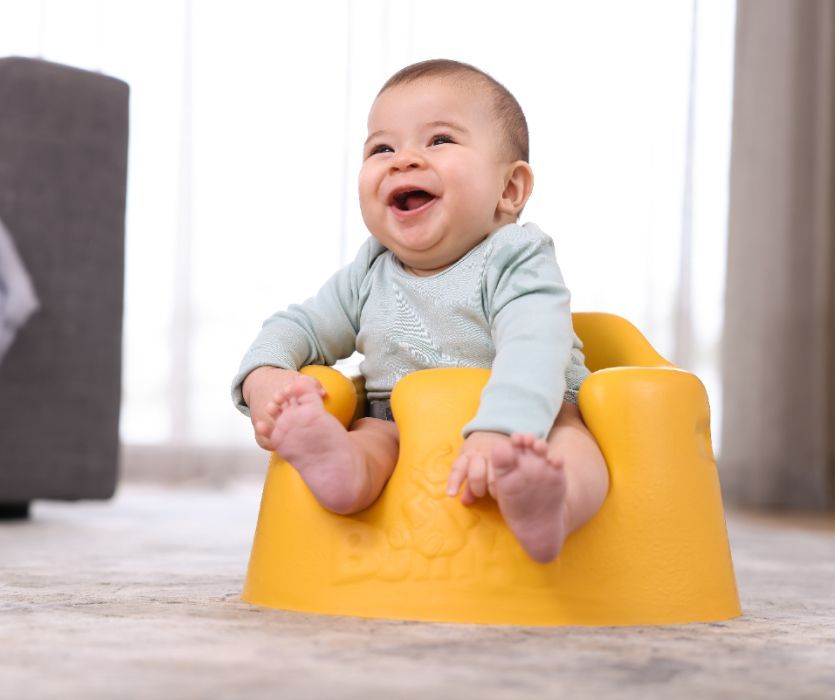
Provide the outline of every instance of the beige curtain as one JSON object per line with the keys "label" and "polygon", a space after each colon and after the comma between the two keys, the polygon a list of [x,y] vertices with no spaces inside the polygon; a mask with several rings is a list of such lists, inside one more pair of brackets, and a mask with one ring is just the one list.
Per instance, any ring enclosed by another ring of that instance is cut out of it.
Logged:
{"label": "beige curtain", "polygon": [[738,0],[725,328],[723,342],[723,439],[719,470],[726,499],[735,504],[780,508],[822,509],[833,505],[833,442],[835,438],[835,290],[833,258],[835,183],[834,115],[835,97],[835,0]]}

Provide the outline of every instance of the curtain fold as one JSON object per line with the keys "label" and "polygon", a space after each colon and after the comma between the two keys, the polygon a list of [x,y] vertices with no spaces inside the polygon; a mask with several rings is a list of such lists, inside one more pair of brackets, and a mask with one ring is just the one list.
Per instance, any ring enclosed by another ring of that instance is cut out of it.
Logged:
{"label": "curtain fold", "polygon": [[738,0],[725,318],[722,366],[724,397],[720,472],[726,500],[739,505],[819,510],[833,505],[833,437],[835,433],[835,333],[833,263],[835,180],[835,150],[833,146],[835,83],[835,4],[830,0]]}

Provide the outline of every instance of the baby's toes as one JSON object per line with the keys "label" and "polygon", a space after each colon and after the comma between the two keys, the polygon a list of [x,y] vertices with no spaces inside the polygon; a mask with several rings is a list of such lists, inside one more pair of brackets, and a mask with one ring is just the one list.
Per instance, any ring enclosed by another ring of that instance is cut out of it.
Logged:
{"label": "baby's toes", "polygon": [[291,395],[297,398],[308,394],[309,393],[318,393],[319,382],[313,378],[305,375],[303,375],[296,378],[289,388]]}
{"label": "baby's toes", "polygon": [[272,432],[273,428],[273,424],[266,421],[259,420],[255,422],[254,427],[256,433],[264,437],[269,437]]}
{"label": "baby's toes", "polygon": [[303,406],[301,405],[320,404],[321,406],[322,400],[322,396],[315,390],[304,393],[298,397],[293,397],[293,401],[298,405]]}
{"label": "baby's toes", "polygon": [[536,438],[532,438],[530,449],[538,456],[544,458],[547,456],[548,450],[548,444],[545,440]]}
{"label": "baby's toes", "polygon": [[286,402],[288,397],[277,391],[267,405],[267,410],[273,409],[277,413],[281,412],[281,408]]}
{"label": "baby's toes", "polygon": [[513,445],[502,442],[494,446],[491,453],[491,469],[494,486],[495,488],[495,482],[515,470],[517,465],[517,453]]}
{"label": "baby's toes", "polygon": [[298,406],[299,402],[298,397],[294,394],[290,394],[292,395],[287,396],[284,401],[280,405],[280,411],[284,411],[292,407]]}

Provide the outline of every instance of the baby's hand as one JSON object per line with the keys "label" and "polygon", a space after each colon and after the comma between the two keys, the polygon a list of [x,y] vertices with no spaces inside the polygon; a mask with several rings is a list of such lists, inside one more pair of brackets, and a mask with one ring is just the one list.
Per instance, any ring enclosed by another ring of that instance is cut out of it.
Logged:
{"label": "baby's hand", "polygon": [[452,467],[447,489],[447,495],[456,496],[466,479],[466,486],[460,501],[465,505],[470,505],[478,498],[483,497],[488,493],[495,498],[494,476],[491,460],[493,448],[500,443],[511,441],[508,435],[492,432],[473,432],[466,438]]}
{"label": "baby's hand", "polygon": [[[250,416],[257,444],[265,450],[274,451],[271,438],[276,419],[281,412],[281,408],[289,398],[292,384],[297,377],[304,376],[295,371],[266,366],[255,369],[246,377],[243,387],[244,399],[250,409]],[[316,379],[305,375],[305,379],[316,383],[319,387],[321,395],[325,397],[325,391]]]}

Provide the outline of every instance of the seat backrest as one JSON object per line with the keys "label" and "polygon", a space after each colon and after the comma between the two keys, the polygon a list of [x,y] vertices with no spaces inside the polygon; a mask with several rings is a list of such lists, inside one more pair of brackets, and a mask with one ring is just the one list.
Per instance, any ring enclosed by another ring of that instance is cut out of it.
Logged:
{"label": "seat backrest", "polygon": [[629,366],[650,367],[675,366],[656,352],[649,342],[635,326],[625,319],[614,314],[591,312],[579,312],[571,315],[575,332],[584,344],[583,350],[587,366],[592,372],[610,367]]}

